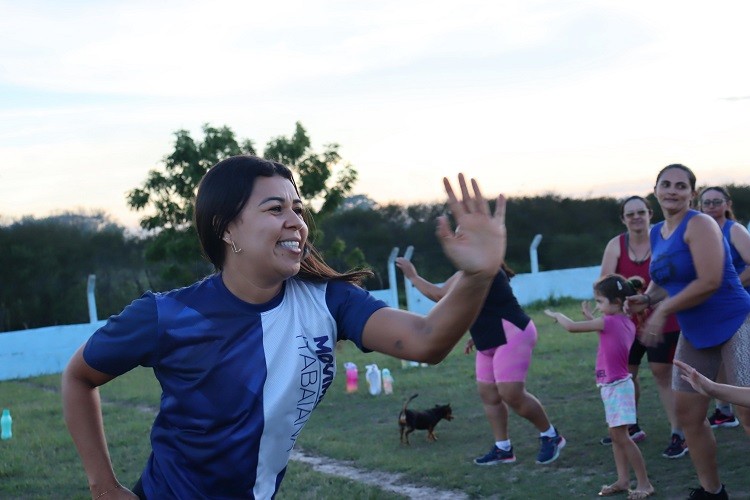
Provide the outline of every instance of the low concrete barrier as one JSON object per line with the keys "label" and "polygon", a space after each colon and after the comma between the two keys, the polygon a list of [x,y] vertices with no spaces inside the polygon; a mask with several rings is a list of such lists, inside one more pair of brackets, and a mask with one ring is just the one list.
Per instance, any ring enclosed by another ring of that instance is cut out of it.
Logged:
{"label": "low concrete barrier", "polygon": [[[525,306],[537,301],[568,297],[576,299],[591,299],[593,295],[592,286],[599,276],[600,272],[600,266],[589,267],[518,274],[511,281],[511,285],[520,305]],[[436,304],[417,290],[409,280],[405,280],[406,284],[407,309],[420,314],[425,314]]]}
{"label": "low concrete barrier", "polygon": [[106,321],[99,321],[91,323],[48,327],[4,333],[0,334],[0,380],[16,379],[48,374],[61,373],[72,355],[81,344],[87,340],[94,331],[104,325]]}
{"label": "low concrete barrier", "polygon": [[[93,286],[95,280],[92,275],[89,279],[88,296],[91,323],[48,327],[4,333],[0,333],[0,381],[48,374],[61,373],[75,350],[106,322],[97,320]],[[521,274],[516,275],[511,282],[515,294],[521,305],[551,298],[571,297],[578,299],[592,298],[592,285],[599,275],[599,266]],[[398,307],[397,280],[395,262],[399,249],[394,247],[388,260],[389,289],[371,291],[371,293],[392,307]],[[421,294],[408,280],[404,280],[406,288],[407,310],[425,315],[436,304]],[[414,249],[408,246],[404,257],[410,259]]]}

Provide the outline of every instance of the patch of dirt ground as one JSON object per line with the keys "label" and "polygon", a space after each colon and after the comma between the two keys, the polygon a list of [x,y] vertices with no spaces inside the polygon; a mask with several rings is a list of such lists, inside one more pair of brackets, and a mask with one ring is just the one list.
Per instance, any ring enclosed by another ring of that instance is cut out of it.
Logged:
{"label": "patch of dirt ground", "polygon": [[418,500],[464,500],[469,498],[465,493],[458,491],[439,490],[431,487],[416,485],[408,483],[402,474],[386,472],[372,471],[359,469],[348,463],[339,461],[324,457],[307,455],[301,450],[295,448],[292,452],[291,459],[309,465],[318,472],[351,480],[374,486],[386,491],[402,495],[408,498]]}

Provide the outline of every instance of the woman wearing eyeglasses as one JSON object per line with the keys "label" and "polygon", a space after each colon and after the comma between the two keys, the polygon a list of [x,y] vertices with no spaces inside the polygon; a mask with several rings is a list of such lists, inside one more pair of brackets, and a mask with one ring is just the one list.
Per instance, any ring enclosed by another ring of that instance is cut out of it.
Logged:
{"label": "woman wearing eyeglasses", "polygon": [[[638,276],[644,279],[646,287],[650,283],[649,267],[651,259],[650,230],[650,221],[653,214],[648,200],[640,196],[630,196],[620,203],[620,218],[627,230],[623,233],[611,239],[605,248],[601,268],[601,276],[617,273],[627,278]],[[628,368],[633,377],[636,393],[636,406],[640,395],[638,373],[642,358],[646,355],[652,373],[657,384],[658,393],[671,427],[671,440],[662,455],[667,458],[680,458],[688,452],[684,435],[677,425],[674,413],[673,393],[671,388],[672,376],[672,362],[679,337],[680,329],[675,316],[670,314],[664,328],[664,342],[655,346],[647,347],[636,338],[629,352]],[[646,438],[646,434],[637,423],[629,427],[629,434],[634,441],[639,442]],[[646,314],[633,315],[633,320],[638,326],[645,320]],[[601,439],[601,444],[612,444],[609,436]]]}
{"label": "woman wearing eyeglasses", "polygon": [[[710,186],[701,191],[700,200],[701,210],[715,219],[721,228],[725,239],[729,244],[731,260],[743,286],[750,294],[750,234],[745,227],[736,222],[732,209],[732,201],[727,190],[718,186]],[[717,399],[714,413],[708,417],[712,428],[724,427],[729,428],[738,426],[739,422],[734,415],[730,403]],[[717,382],[724,383],[726,379],[722,368],[717,378]]]}
{"label": "woman wearing eyeglasses", "polygon": [[750,234],[744,226],[736,221],[732,209],[732,200],[725,188],[714,186],[703,189],[700,196],[701,210],[714,218],[721,228],[725,238],[729,242],[732,262],[744,288],[750,293]]}

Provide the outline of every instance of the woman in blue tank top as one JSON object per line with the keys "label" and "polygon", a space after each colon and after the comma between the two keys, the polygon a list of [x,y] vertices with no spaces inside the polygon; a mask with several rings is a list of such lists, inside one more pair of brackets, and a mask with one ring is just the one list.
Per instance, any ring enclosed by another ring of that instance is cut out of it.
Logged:
{"label": "woman in blue tank top", "polygon": [[744,288],[750,293],[750,232],[741,224],[736,221],[732,208],[732,201],[727,190],[719,186],[713,186],[702,189],[700,197],[701,210],[712,217],[719,225],[725,238],[729,242],[730,252],[730,258]]}
{"label": "woman in blue tank top", "polygon": [[[740,278],[743,287],[750,293],[750,234],[745,227],[736,222],[732,207],[732,200],[727,190],[719,186],[710,186],[702,190],[700,196],[700,205],[702,212],[707,214],[714,218],[719,225],[725,238],[729,244],[731,261]],[[717,399],[715,410],[708,418],[712,428],[729,428],[738,426],[739,422],[733,414],[730,403]],[[717,382],[726,383],[726,378],[723,368],[719,372]]]}
{"label": "woman in blue tank top", "polygon": [[[653,227],[650,234],[652,254],[650,272],[652,281],[645,293],[629,300],[630,311],[637,312],[650,307],[654,309],[639,334],[644,344],[655,344],[661,341],[663,324],[668,314],[676,313],[682,332],[674,359],[687,363],[711,380],[715,380],[721,363],[725,364],[730,384],[750,387],[750,363],[746,354],[750,351],[750,297],[743,288],[737,273],[728,258],[729,246],[716,222],[710,216],[691,209],[691,202],[696,194],[696,177],[685,165],[674,164],[666,167],[658,174],[654,192],[666,219]],[[710,399],[697,391],[675,371],[673,378],[676,417],[685,434],[690,455],[701,485],[691,493],[690,498],[729,498],[720,480],[716,458],[716,447],[706,415]],[[737,407],[740,418],[750,428],[750,409]]]}

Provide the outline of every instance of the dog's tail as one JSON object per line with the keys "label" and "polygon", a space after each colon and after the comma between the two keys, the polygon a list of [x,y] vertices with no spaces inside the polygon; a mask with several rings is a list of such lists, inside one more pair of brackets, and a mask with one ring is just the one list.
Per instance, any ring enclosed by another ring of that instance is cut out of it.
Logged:
{"label": "dog's tail", "polygon": [[410,401],[411,401],[418,396],[418,393],[416,393],[413,395],[405,401],[402,411],[403,412],[405,412]]}
{"label": "dog's tail", "polygon": [[416,393],[413,395],[405,401],[403,408],[399,415],[399,423],[402,427],[402,433],[403,431],[403,426],[406,425],[407,420],[406,417],[407,406],[409,402],[418,396],[418,393]]}

